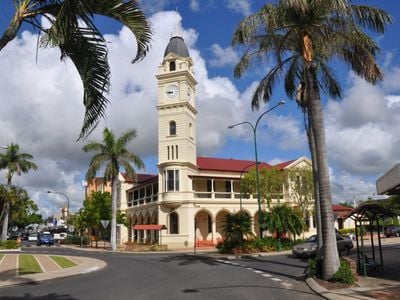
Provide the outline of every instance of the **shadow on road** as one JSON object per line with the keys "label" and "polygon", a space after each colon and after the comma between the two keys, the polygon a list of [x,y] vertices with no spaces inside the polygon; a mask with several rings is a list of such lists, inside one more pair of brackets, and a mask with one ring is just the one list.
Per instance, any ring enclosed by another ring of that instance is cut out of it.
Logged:
{"label": "shadow on road", "polygon": [[198,263],[200,262],[209,265],[220,265],[214,259],[202,256],[199,256],[187,254],[181,254],[183,255],[178,255],[166,257],[159,260],[161,262],[167,263],[173,261],[181,261],[177,264],[179,265],[188,265]]}
{"label": "shadow on road", "polygon": [[80,300],[77,298],[75,298],[69,295],[60,295],[53,293],[52,293],[45,295],[38,296],[34,296],[29,293],[27,293],[23,296],[0,296],[0,300],[47,300]]}

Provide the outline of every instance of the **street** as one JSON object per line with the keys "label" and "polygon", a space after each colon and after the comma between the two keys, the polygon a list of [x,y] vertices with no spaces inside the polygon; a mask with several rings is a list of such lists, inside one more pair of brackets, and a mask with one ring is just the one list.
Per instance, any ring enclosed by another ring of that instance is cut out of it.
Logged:
{"label": "street", "polygon": [[175,253],[155,254],[146,253],[142,254],[83,251],[60,247],[37,247],[33,246],[22,250],[29,253],[44,253],[93,257],[103,260],[107,263],[107,267],[97,272],[43,282],[39,284],[9,287],[0,289],[0,299],[50,299],[54,300],[91,299],[95,300],[106,299],[116,300],[121,299],[295,299],[322,299],[311,291],[303,281],[306,262],[286,255],[269,256],[235,260],[209,258],[208,256]]}

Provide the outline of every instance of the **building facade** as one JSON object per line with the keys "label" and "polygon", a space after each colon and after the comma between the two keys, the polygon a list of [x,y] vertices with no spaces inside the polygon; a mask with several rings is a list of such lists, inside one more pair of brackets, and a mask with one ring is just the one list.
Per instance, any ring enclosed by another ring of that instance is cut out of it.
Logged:
{"label": "building facade", "polygon": [[[258,223],[259,205],[256,197],[243,198],[240,192],[240,181],[243,174],[255,166],[255,161],[201,157],[197,157],[196,118],[196,81],[193,69],[193,62],[182,37],[178,33],[170,39],[156,76],[158,83],[158,174],[133,183],[124,196],[120,193],[119,209],[125,211],[131,227],[126,234],[121,233],[121,243],[131,239],[140,242],[159,242],[171,248],[179,248],[214,245],[224,238],[224,226],[226,214],[242,210],[252,216],[254,232],[258,232]],[[311,166],[310,161],[305,156],[297,159],[274,166],[264,163],[259,164],[259,168],[277,168],[281,170],[288,168]],[[283,188],[281,197],[272,201],[272,205],[289,200],[290,187]],[[315,232],[311,215],[310,218],[311,232]]]}

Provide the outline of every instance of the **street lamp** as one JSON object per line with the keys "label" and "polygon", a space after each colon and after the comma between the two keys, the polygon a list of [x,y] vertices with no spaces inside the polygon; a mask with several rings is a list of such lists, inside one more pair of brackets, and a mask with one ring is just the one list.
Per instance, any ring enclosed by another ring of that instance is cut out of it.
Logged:
{"label": "street lamp", "polygon": [[239,179],[240,198],[240,211],[242,211],[242,183],[241,179],[242,181],[242,176],[245,171],[246,170],[251,167],[255,165],[257,163],[255,162],[243,168],[241,171]]}
{"label": "street lamp", "polygon": [[65,193],[52,191],[48,190],[47,193],[52,194],[57,194],[61,195],[65,197],[67,201],[67,217],[66,222],[67,230],[69,230],[68,227],[69,218],[70,204],[69,198]]}
{"label": "street lamp", "polygon": [[257,127],[261,118],[269,112],[281,105],[285,104],[285,101],[280,101],[280,102],[271,108],[260,115],[256,121],[255,125],[254,125],[248,121],[246,121],[228,126],[229,130],[235,127],[240,125],[247,124],[251,127],[253,131],[254,145],[255,153],[256,175],[257,199],[258,203],[259,221],[259,231],[260,237],[262,237],[261,220],[261,203],[260,196],[259,175],[258,159],[257,148],[257,144],[256,133]]}

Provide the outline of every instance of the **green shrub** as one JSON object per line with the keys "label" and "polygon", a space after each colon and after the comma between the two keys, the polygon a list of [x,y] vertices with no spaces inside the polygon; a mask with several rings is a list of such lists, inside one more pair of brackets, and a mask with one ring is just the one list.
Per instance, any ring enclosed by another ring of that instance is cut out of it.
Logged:
{"label": "green shrub", "polygon": [[64,241],[65,244],[82,245],[84,245],[85,246],[90,244],[90,237],[88,236],[82,236],[74,235],[72,236],[67,236]]}
{"label": "green shrub", "polygon": [[335,273],[330,281],[343,283],[348,284],[354,284],[355,280],[355,279],[351,271],[350,264],[349,262],[343,259],[340,259],[340,266],[337,272]]}
{"label": "green shrub", "polygon": [[308,260],[308,276],[311,277],[321,278],[322,272],[322,259],[319,259],[313,258]]}
{"label": "green shrub", "polygon": [[355,228],[346,228],[342,229],[339,229],[338,231],[340,235],[345,236],[348,234],[353,233],[351,234],[355,234]]}
{"label": "green shrub", "polygon": [[16,242],[18,241],[12,240],[7,240],[5,241],[0,241],[0,249],[18,249],[20,247],[18,243]]}
{"label": "green shrub", "polygon": [[[350,267],[350,263],[344,259],[340,259],[340,266],[338,270],[329,281],[334,282],[336,282],[348,284],[354,284],[355,280]],[[308,262],[308,276],[311,277],[321,278],[322,276],[322,259],[309,259]]]}

